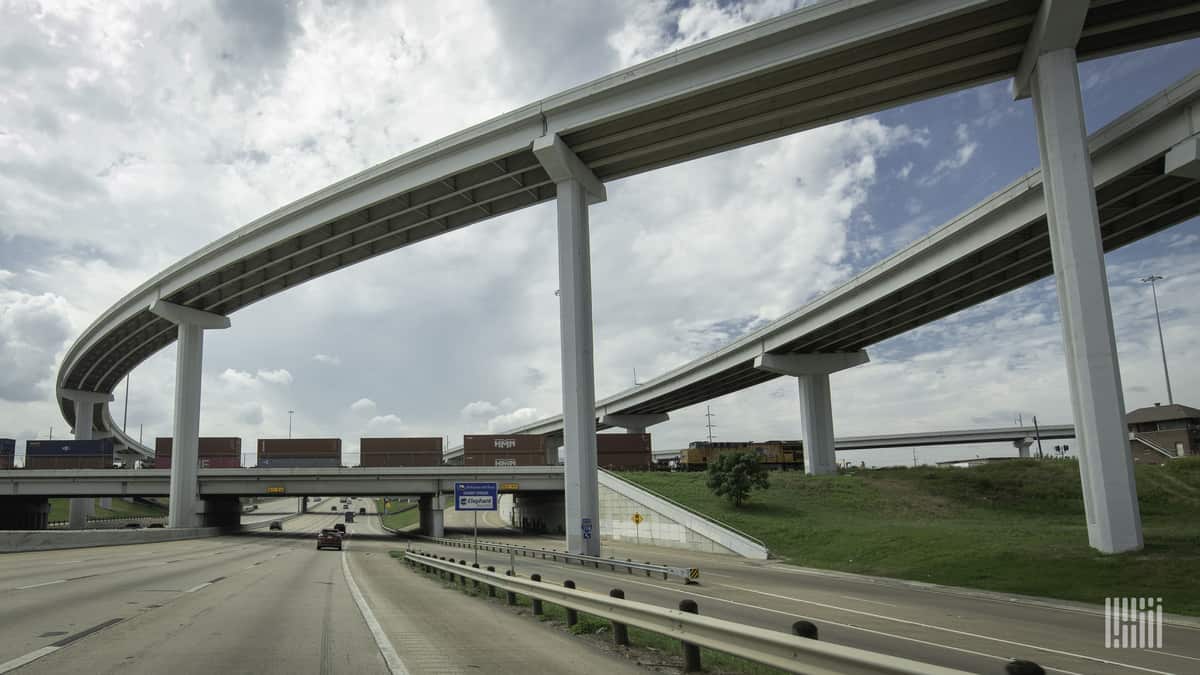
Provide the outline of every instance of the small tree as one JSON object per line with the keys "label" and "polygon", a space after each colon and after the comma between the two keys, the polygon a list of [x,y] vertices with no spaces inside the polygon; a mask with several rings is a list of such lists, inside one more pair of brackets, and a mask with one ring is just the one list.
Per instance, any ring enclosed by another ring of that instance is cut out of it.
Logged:
{"label": "small tree", "polygon": [[708,467],[707,486],[718,496],[726,496],[737,508],[749,499],[752,488],[765,489],[769,487],[769,480],[767,471],[758,461],[755,455],[747,453],[726,453],[718,456]]}

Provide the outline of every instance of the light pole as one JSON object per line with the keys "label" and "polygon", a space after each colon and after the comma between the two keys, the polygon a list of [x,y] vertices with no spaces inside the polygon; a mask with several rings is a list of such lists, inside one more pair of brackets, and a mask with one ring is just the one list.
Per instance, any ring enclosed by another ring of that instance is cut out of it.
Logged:
{"label": "light pole", "polygon": [[294,410],[288,410],[289,418],[289,423],[288,438],[291,439],[292,437],[293,420]]}
{"label": "light pole", "polygon": [[1152,294],[1160,343],[1160,347],[1163,365],[1168,401],[1169,405],[1173,404],[1173,396],[1170,381],[1160,316],[1157,300],[1156,287],[1156,281],[1165,279],[1158,275],[1151,275],[1140,280],[1144,283],[1150,283],[1152,290]]}

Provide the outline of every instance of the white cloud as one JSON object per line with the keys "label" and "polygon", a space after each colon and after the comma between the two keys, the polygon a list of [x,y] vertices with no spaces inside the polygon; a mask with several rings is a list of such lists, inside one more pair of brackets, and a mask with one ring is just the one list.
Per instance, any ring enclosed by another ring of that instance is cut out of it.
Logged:
{"label": "white cloud", "polygon": [[69,308],[64,298],[48,293],[36,295],[0,288],[0,400],[15,401],[45,400],[53,397],[51,381],[58,352],[63,349],[72,332]]}
{"label": "white cloud", "polygon": [[372,400],[368,398],[360,398],[350,405],[351,412],[352,411],[359,414],[371,414],[375,412],[377,408],[377,404]]}
{"label": "white cloud", "polygon": [[519,408],[508,413],[495,416],[487,421],[487,429],[489,433],[500,433],[509,429],[536,421],[545,415],[535,408],[524,407],[526,408]]}
{"label": "white cloud", "polygon": [[335,355],[327,355],[322,353],[318,353],[313,355],[312,359],[319,363],[336,366],[341,364],[341,358]]}
{"label": "white cloud", "polygon": [[937,184],[952,173],[966,166],[970,161],[978,148],[978,143],[972,140],[967,124],[958,124],[955,131],[955,138],[957,143],[954,153],[949,157],[940,160],[929,174],[920,178],[917,183],[923,187],[929,187]]}
{"label": "white cloud", "polygon": [[398,434],[405,433],[408,429],[401,418],[393,414],[372,417],[366,424],[366,429],[370,434],[389,433],[394,433]]}
{"label": "white cloud", "polygon": [[461,417],[468,420],[488,417],[493,416],[499,412],[499,408],[490,402],[486,401],[473,401],[462,408],[460,412]]}
{"label": "white cloud", "polygon": [[293,381],[293,375],[286,369],[281,369],[267,370],[257,370],[257,377],[263,381],[278,385],[290,385]]}

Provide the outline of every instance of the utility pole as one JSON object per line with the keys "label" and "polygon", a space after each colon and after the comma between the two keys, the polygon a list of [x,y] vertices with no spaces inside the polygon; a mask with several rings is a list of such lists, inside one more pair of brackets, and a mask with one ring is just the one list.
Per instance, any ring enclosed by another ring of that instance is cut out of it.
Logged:
{"label": "utility pole", "polygon": [[708,442],[711,444],[713,440],[713,435],[712,430],[716,425],[713,424],[712,421],[713,414],[711,412],[711,406],[706,406],[706,412],[705,416],[707,419],[706,425]]}
{"label": "utility pole", "polygon": [[918,466],[917,453],[915,447],[912,450],[913,464],[914,468]]}
{"label": "utility pole", "polygon": [[289,417],[288,438],[290,439],[292,438],[293,420],[294,410],[288,410]]}
{"label": "utility pole", "polygon": [[1161,321],[1157,300],[1156,287],[1156,281],[1165,279],[1158,275],[1151,275],[1140,280],[1144,283],[1150,283],[1152,290],[1152,294],[1157,326],[1165,380],[1169,406],[1173,404],[1173,396],[1170,382]]}
{"label": "utility pole", "polygon": [[1041,459],[1043,458],[1043,453],[1041,441],[1040,436],[1040,431],[1037,420],[1036,415],[1032,417],[1035,431],[1035,437],[1037,442],[1038,450],[1038,458]]}
{"label": "utility pole", "polygon": [[142,444],[143,426],[140,422],[139,427],[139,444]]}
{"label": "utility pole", "polygon": [[53,427],[52,424],[49,428],[48,440],[53,440]]}
{"label": "utility pole", "polygon": [[1019,427],[1023,426],[1023,420],[1022,413],[1018,412],[1016,417],[1017,421],[1017,426]]}
{"label": "utility pole", "polygon": [[641,385],[638,381],[636,369],[634,366],[633,371],[633,383],[635,387]]}

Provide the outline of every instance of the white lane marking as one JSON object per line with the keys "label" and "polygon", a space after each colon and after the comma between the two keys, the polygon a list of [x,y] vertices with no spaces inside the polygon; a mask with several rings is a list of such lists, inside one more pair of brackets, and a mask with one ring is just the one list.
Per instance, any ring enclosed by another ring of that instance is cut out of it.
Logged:
{"label": "white lane marking", "polygon": [[0,665],[0,674],[6,673],[21,667],[31,662],[61,649],[61,647],[51,646],[47,646],[34,651],[6,662]]}
{"label": "white lane marking", "polygon": [[45,582],[22,586],[17,587],[13,590],[23,590],[59,584],[67,582],[66,578],[57,580]]}
{"label": "white lane marking", "polygon": [[714,584],[724,587],[776,598],[865,616],[969,637],[993,641],[1009,645],[1051,653],[1074,658],[1127,668],[1160,675],[1173,675],[1167,672],[1091,656],[1025,643],[930,624],[852,609],[815,601],[802,599],[738,586],[723,584]]}
{"label": "white lane marking", "polygon": [[394,675],[408,675],[408,672],[401,659],[367,603],[352,575],[346,555],[346,551],[342,549],[341,556],[344,576],[352,596],[370,630],[390,672]]}
{"label": "white lane marking", "polygon": [[1151,652],[1161,654],[1178,658],[1191,660],[1196,661],[1200,661],[1200,658],[1184,655],[1174,653],[1160,650],[1150,649],[1152,650],[1146,650]]}
{"label": "white lane marking", "polygon": [[878,601],[870,600],[864,598],[860,598],[855,596],[845,595],[840,595],[839,597],[850,599],[856,601],[882,605],[895,608],[899,606],[898,605],[890,603]]}
{"label": "white lane marking", "polygon": [[200,590],[213,584],[211,582],[205,582],[201,584],[186,590],[185,593],[192,593]]}

